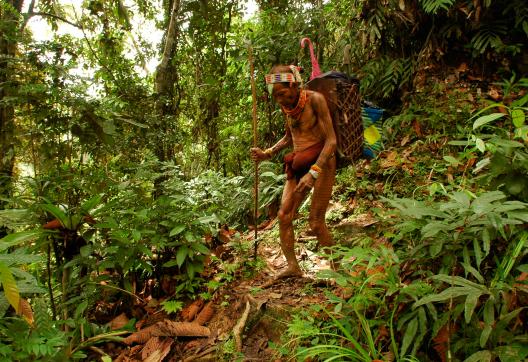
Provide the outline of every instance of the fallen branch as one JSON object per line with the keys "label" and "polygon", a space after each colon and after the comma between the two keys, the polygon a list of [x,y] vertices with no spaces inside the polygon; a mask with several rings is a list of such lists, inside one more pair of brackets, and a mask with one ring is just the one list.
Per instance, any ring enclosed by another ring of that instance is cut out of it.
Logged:
{"label": "fallen branch", "polygon": [[233,330],[233,332],[237,349],[238,353],[242,351],[242,336],[241,336],[245,326],[250,310],[251,306],[249,300],[246,301],[246,306],[241,318],[235,326]]}

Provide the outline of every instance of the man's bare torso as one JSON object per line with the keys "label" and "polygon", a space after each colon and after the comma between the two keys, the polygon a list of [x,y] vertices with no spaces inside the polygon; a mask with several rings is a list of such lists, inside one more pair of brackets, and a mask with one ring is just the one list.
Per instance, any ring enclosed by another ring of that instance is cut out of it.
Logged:
{"label": "man's bare torso", "polygon": [[298,152],[308,148],[309,147],[325,141],[324,134],[321,129],[313,105],[312,105],[316,97],[323,97],[321,94],[316,92],[307,90],[307,101],[305,107],[298,120],[287,116],[288,121],[287,126],[291,133],[294,151]]}

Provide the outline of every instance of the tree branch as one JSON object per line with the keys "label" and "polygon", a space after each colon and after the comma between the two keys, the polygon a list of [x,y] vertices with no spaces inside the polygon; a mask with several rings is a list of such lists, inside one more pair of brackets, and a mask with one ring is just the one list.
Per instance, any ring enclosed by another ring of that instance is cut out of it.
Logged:
{"label": "tree branch", "polygon": [[23,31],[27,25],[28,21],[33,17],[35,16],[46,17],[55,18],[53,19],[59,20],[75,27],[82,29],[82,27],[81,26],[55,14],[44,12],[36,12],[34,11],[36,0],[32,0],[28,8],[28,12],[24,14],[23,13],[24,19],[24,20],[22,24],[21,23],[20,31]]}

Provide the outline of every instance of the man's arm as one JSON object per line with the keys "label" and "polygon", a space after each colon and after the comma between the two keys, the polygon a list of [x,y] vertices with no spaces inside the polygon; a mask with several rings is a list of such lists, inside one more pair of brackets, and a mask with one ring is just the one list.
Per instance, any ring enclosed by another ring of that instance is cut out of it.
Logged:
{"label": "man's arm", "polygon": [[260,162],[260,161],[272,158],[276,153],[292,144],[292,138],[290,130],[287,124],[286,127],[286,133],[276,144],[264,151],[259,148],[251,148],[250,150],[251,158],[256,162]]}
{"label": "man's arm", "polygon": [[270,157],[272,157],[276,154],[283,149],[292,145],[292,138],[290,130],[288,125],[286,125],[286,131],[284,136],[274,145],[270,148],[266,150]]}
{"label": "man's arm", "polygon": [[320,130],[323,134],[325,142],[322,150],[316,162],[317,166],[324,170],[327,162],[330,158],[334,156],[337,145],[337,141],[329,109],[327,105],[326,100],[322,94],[315,92],[311,98],[311,104],[317,119]]}

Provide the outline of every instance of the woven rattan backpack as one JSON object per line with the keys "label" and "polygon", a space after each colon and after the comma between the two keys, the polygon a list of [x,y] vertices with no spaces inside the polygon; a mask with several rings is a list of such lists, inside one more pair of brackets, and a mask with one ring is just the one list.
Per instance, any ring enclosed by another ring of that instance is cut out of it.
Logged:
{"label": "woven rattan backpack", "polygon": [[350,78],[343,73],[335,72],[327,72],[311,80],[305,85],[306,89],[316,91],[324,95],[326,99],[332,119],[337,139],[337,146],[338,168],[350,164],[361,157],[363,153],[363,123],[359,92],[359,85],[357,80]]}

